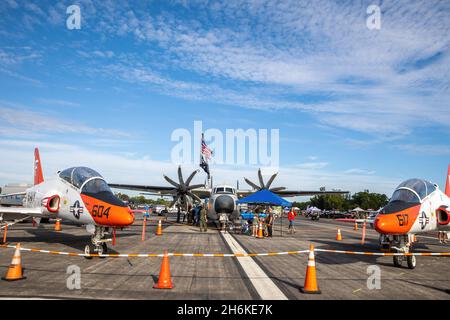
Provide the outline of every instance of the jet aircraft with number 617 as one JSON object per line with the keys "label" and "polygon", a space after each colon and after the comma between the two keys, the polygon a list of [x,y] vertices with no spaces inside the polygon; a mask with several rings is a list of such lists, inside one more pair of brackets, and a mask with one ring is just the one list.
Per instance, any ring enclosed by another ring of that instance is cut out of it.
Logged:
{"label": "jet aircraft with number 617", "polygon": [[[2,229],[10,221],[17,219],[21,220],[31,217],[39,224],[42,218],[52,218],[64,220],[81,225],[85,225],[88,233],[92,234],[91,243],[85,246],[85,254],[105,254],[107,250],[107,242],[112,240],[106,238],[106,234],[109,228],[124,228],[134,223],[134,215],[128,206],[115,196],[102,176],[94,170],[84,167],[75,167],[58,172],[57,177],[53,179],[44,181],[40,159],[39,150],[35,148],[34,186],[22,193],[14,194],[16,196],[23,196],[23,207],[8,207],[0,206],[0,222]],[[0,196],[0,204],[1,198],[12,196],[8,194]]]}
{"label": "jet aircraft with number 617", "polygon": [[[380,235],[380,246],[383,251],[398,253],[411,253],[413,247],[415,235],[434,231],[438,231],[450,233],[450,165],[448,169],[445,192],[442,192],[437,185],[422,179],[411,179],[404,182],[398,186],[389,202],[373,220],[367,220],[337,219],[341,221],[350,222],[355,221],[359,223],[367,222],[371,224]],[[413,269],[416,267],[416,258],[411,254],[406,257],[408,268]],[[394,266],[400,267],[405,258],[405,256],[394,256]]]}

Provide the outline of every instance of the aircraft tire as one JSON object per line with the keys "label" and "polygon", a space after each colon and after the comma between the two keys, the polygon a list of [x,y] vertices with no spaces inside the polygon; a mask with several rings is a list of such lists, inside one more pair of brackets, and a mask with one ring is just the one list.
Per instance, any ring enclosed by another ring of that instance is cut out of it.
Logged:
{"label": "aircraft tire", "polygon": [[[108,250],[107,244],[105,243],[103,243],[100,248],[101,254],[107,254]],[[100,257],[101,259],[105,259],[105,257]],[[100,255],[100,252],[99,253]]]}
{"label": "aircraft tire", "polygon": [[[85,254],[92,254],[94,253],[94,249],[93,245],[86,245],[85,248]],[[93,258],[91,257],[85,257],[86,259],[90,260]]]}
{"label": "aircraft tire", "polygon": [[398,256],[394,256],[393,258],[394,266],[398,268],[400,268],[402,266],[403,258],[404,257]]}
{"label": "aircraft tire", "polygon": [[408,268],[412,270],[416,268],[417,263],[416,259],[417,260],[415,256],[408,256],[407,258],[407,262]]}

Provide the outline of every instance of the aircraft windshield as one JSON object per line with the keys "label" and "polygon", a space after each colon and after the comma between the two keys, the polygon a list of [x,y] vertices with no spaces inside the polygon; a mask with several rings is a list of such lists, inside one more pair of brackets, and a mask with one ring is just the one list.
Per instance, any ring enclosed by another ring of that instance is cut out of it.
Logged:
{"label": "aircraft windshield", "polygon": [[405,189],[400,189],[403,188],[407,188],[415,191],[419,196],[421,200],[436,190],[436,186],[431,183],[427,181],[419,179],[411,179],[404,182],[398,186],[396,193],[401,190],[405,191]]}
{"label": "aircraft windshield", "polygon": [[232,188],[225,187],[227,188],[222,187],[218,187],[217,189],[216,187],[215,193],[222,193],[235,194],[234,189]]}
{"label": "aircraft windshield", "polygon": [[75,186],[75,187],[80,188],[88,179],[96,177],[102,178],[102,176],[97,172],[89,168],[83,167],[77,167],[73,168],[67,169],[61,172],[59,176],[63,179]]}
{"label": "aircraft windshield", "polygon": [[104,180],[100,179],[93,179],[84,185],[82,192],[85,194],[97,194],[103,192],[105,192],[112,193],[112,192],[109,186]]}
{"label": "aircraft windshield", "polygon": [[231,188],[226,188],[225,191],[227,193],[234,194],[234,190]]}
{"label": "aircraft windshield", "polygon": [[418,198],[416,194],[409,190],[405,189],[400,189],[395,191],[391,199],[391,202],[398,201],[404,202],[407,203],[420,203],[420,199]]}

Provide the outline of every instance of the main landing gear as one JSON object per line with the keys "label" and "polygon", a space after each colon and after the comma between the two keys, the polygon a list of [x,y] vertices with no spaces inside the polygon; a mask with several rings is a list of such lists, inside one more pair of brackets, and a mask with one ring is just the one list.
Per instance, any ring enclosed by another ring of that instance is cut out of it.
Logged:
{"label": "main landing gear", "polygon": [[[105,258],[100,255],[107,254],[108,250],[107,243],[108,242],[112,241],[112,239],[106,239],[106,235],[107,229],[104,227],[95,226],[95,230],[94,234],[91,239],[92,243],[85,246],[85,253],[86,255],[97,254],[101,257],[99,258]],[[91,255],[84,258],[88,259],[92,259]]]}
{"label": "main landing gear", "polygon": [[[413,246],[412,236],[408,235],[393,236],[381,235],[380,239],[380,243],[383,249],[387,250],[394,253],[412,253],[412,244]],[[394,266],[400,268],[406,260],[407,266],[410,269],[415,269],[417,265],[417,261],[415,256],[394,256],[393,259]]]}

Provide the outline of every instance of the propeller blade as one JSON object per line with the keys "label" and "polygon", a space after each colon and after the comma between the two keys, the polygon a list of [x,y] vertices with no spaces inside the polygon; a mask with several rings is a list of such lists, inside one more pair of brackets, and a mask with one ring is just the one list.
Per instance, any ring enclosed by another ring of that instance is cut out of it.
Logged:
{"label": "propeller blade", "polygon": [[279,173],[276,173],[273,175],[272,176],[268,182],[265,187],[266,189],[270,189],[270,185],[271,186],[273,182],[276,178],[278,174]]}
{"label": "propeller blade", "polygon": [[188,211],[189,209],[189,205],[190,203],[189,199],[186,195],[182,195],[183,202],[185,207],[185,210]]}
{"label": "propeller blade", "polygon": [[178,176],[180,185],[183,186],[185,185],[183,178],[183,176],[181,166],[179,166],[178,171]]}
{"label": "propeller blade", "polygon": [[186,193],[193,199],[200,203],[202,202],[201,198],[198,197],[198,196],[191,192]]}
{"label": "propeller blade", "polygon": [[178,189],[179,187],[180,189],[180,185],[165,175],[164,176],[165,180],[176,188]]}
{"label": "propeller blade", "polygon": [[274,193],[275,193],[277,192],[286,190],[286,188],[284,187],[276,187],[278,188],[273,188],[269,190]]}
{"label": "propeller blade", "polygon": [[250,185],[253,189],[257,190],[261,190],[259,189],[261,188],[254,183],[246,178],[244,178],[244,179],[248,185]]}
{"label": "propeller blade", "polygon": [[171,203],[169,207],[170,208],[171,208],[176,204],[180,197],[179,195],[174,198],[174,199]]}
{"label": "propeller blade", "polygon": [[186,182],[186,185],[189,186],[189,185],[192,181],[195,176],[199,171],[200,170],[197,170],[193,172],[189,177]]}
{"label": "propeller blade", "polygon": [[199,184],[197,185],[193,185],[188,187],[187,190],[191,190],[204,187],[204,186],[203,184]]}
{"label": "propeller blade", "polygon": [[260,168],[258,171],[258,176],[261,188],[260,186],[260,188],[263,189],[265,188],[265,186],[261,170]]}

